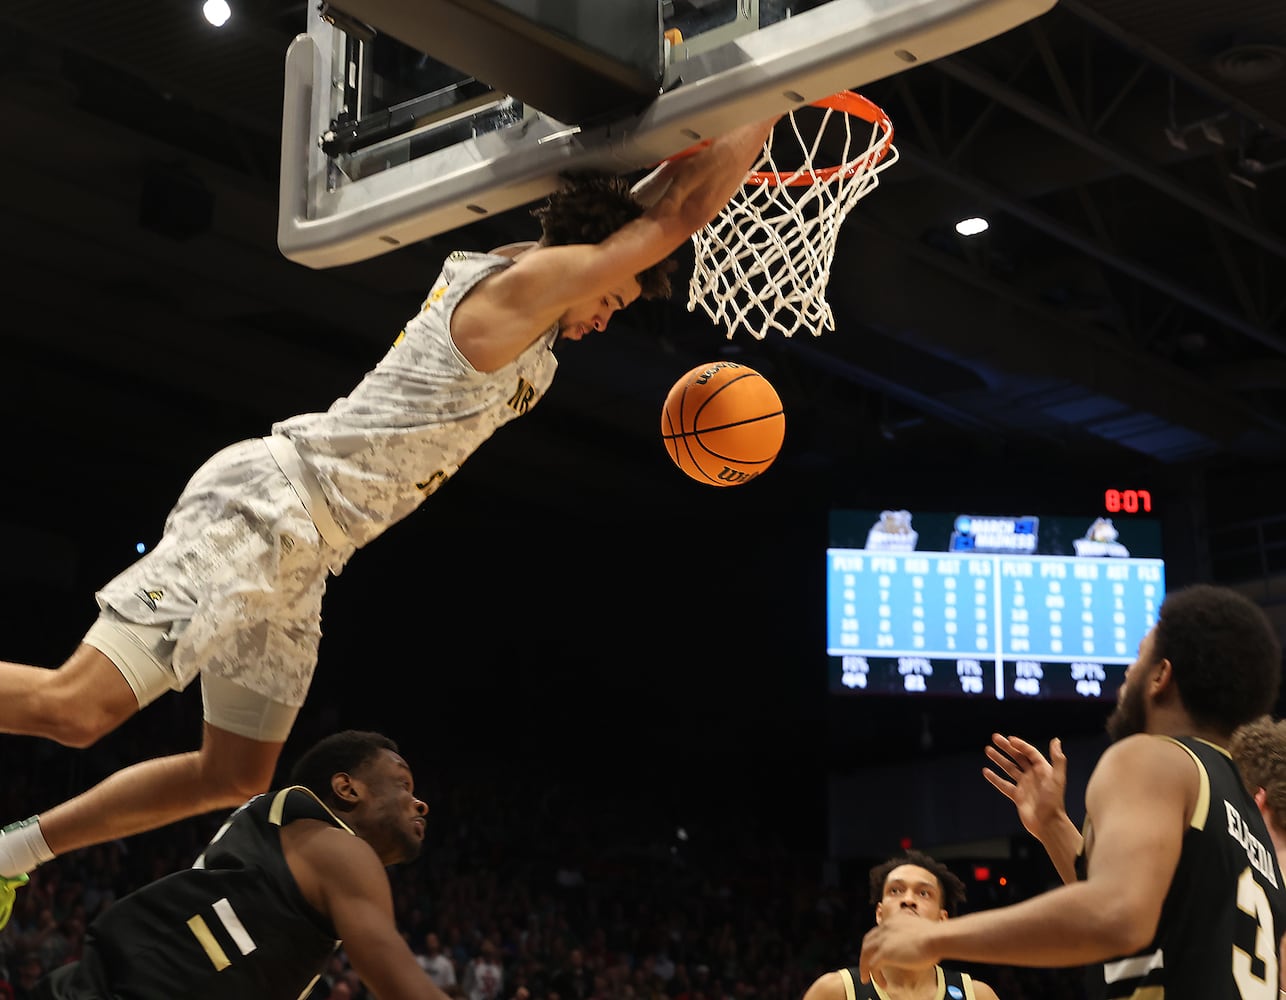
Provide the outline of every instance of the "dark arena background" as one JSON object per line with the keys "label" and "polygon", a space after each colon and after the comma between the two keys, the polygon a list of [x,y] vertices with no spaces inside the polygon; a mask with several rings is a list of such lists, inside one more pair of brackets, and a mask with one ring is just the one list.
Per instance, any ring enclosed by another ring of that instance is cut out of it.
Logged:
{"label": "dark arena background", "polygon": [[[1200,581],[1235,585],[1285,623],[1286,322],[1286,14],[1279,2],[1066,0],[1033,22],[974,48],[862,88],[893,117],[901,159],[846,222],[829,285],[838,328],[817,337],[729,340],[685,307],[683,256],[672,302],[639,304],[581,343],[562,344],[556,383],[531,414],[503,429],[416,513],[361,552],[329,586],[317,676],[281,764],[334,728],[377,728],[399,742],[431,811],[423,859],[392,874],[399,919],[414,949],[436,932],[463,974],[486,938],[502,950],[506,980],[495,999],[674,997],[797,1000],[818,973],[853,962],[871,917],[866,870],[910,844],[949,862],[967,882],[970,909],[1024,897],[1056,882],[1053,868],[980,772],[993,731],[1068,746],[1069,810],[1077,821],[1121,667],[1095,691],[1039,687],[1004,699],[904,680],[922,670],[889,657],[892,684],[879,691],[844,686],[845,657],[828,650],[828,553],[834,511],[917,511],[1083,524],[1109,518],[1125,540],[1133,519],[1155,531],[1167,590]],[[419,303],[447,253],[535,237],[529,212],[519,208],[365,262],[316,271],[285,260],[275,245],[284,51],[306,16],[304,3],[253,0],[219,36],[177,0],[90,5],[15,0],[0,10],[8,146],[0,170],[6,289],[0,340],[2,658],[54,667],[69,655],[95,616],[94,590],[156,541],[171,503],[205,457],[294,413],[324,409],[375,364]],[[94,910],[140,882],[189,864],[222,817],[211,815],[45,865],[0,940],[0,970],[24,1000],[22,978],[67,956]],[[660,440],[660,408],[672,382],[699,362],[726,359],[751,365],[773,382],[786,408],[785,446],[768,472],[738,487],[705,487],[675,469]],[[31,816],[133,761],[196,747],[200,731],[199,684],[159,701],[88,751],[0,735],[0,824]],[[976,968],[1005,1000],[1082,995],[1079,974]],[[992,228],[970,242],[951,228],[964,215],[987,215]],[[594,959],[588,988],[567,973],[573,948]],[[674,0],[670,17],[704,5]]]}

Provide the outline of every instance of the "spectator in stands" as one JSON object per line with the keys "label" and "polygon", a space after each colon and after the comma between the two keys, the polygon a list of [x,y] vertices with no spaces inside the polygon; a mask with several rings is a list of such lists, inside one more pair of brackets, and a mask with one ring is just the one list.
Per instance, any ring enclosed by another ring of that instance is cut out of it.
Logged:
{"label": "spectator in stands", "polygon": [[424,951],[416,955],[417,962],[429,977],[443,990],[456,984],[457,978],[454,964],[448,956],[443,952],[438,934],[430,930],[424,936]]}
{"label": "spectator in stands", "polygon": [[489,939],[483,939],[477,955],[467,964],[462,980],[462,985],[468,1000],[498,1000],[504,985],[504,971],[498,960],[494,943]]}

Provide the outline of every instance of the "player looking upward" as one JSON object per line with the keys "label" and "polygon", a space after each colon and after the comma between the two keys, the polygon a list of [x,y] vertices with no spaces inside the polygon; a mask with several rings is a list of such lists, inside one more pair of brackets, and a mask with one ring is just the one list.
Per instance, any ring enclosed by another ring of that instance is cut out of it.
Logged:
{"label": "player looking upward", "polygon": [[[944,921],[954,916],[965,897],[965,884],[945,865],[920,851],[909,850],[872,868],[869,875],[871,901],[875,904],[875,918],[878,925],[894,913],[931,922]],[[857,969],[846,968],[822,974],[807,990],[803,1000],[941,1000],[948,996],[957,1000],[997,1000],[997,995],[991,987],[963,972],[943,969],[940,965],[918,968],[897,968],[890,965],[884,968],[884,981],[878,991],[873,983],[861,981]]]}

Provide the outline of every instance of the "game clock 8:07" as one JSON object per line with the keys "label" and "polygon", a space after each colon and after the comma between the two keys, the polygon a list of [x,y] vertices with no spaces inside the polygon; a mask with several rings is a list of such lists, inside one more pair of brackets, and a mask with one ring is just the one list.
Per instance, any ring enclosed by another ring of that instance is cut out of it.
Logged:
{"label": "game clock 8:07", "polygon": [[1152,493],[1148,490],[1142,489],[1119,489],[1109,488],[1104,491],[1104,509],[1107,514],[1150,514],[1154,512]]}

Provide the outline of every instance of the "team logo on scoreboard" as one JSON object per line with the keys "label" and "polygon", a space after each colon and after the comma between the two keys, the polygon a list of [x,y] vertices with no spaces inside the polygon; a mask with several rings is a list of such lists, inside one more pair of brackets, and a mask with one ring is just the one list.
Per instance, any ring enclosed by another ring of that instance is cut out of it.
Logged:
{"label": "team logo on scoreboard", "polygon": [[1077,557],[1108,557],[1127,558],[1130,554],[1127,548],[1118,541],[1119,533],[1110,518],[1099,517],[1091,524],[1082,538],[1072,540]]}
{"label": "team logo on scoreboard", "polygon": [[880,515],[879,521],[869,529],[865,547],[868,551],[887,552],[912,552],[916,550],[918,534],[912,527],[912,514],[906,510],[883,510]]}

